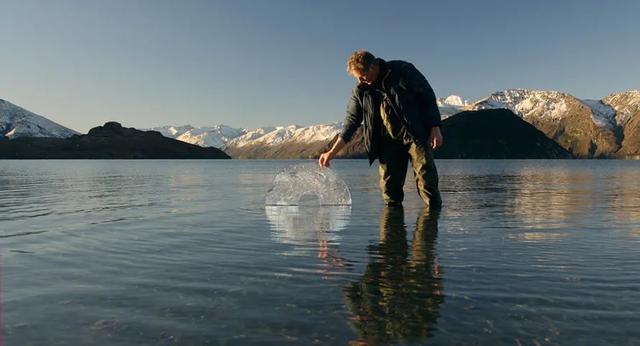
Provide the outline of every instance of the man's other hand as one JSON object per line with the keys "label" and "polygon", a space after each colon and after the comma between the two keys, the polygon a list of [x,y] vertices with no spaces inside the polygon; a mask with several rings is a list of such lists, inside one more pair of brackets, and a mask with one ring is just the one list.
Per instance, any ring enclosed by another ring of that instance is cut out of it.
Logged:
{"label": "man's other hand", "polygon": [[436,126],[431,128],[431,132],[430,136],[429,143],[432,149],[437,149],[442,146],[443,142],[443,137],[439,126]]}

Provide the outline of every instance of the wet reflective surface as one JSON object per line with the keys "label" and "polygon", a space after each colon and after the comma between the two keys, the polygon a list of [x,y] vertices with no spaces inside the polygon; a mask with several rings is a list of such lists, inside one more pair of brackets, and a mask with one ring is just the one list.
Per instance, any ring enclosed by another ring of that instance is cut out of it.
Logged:
{"label": "wet reflective surface", "polygon": [[148,345],[253,344],[489,344],[639,344],[640,338],[640,161],[437,161],[445,207],[439,214],[423,209],[414,186],[408,178],[404,208],[383,208],[377,185],[377,167],[368,168],[364,160],[335,161],[332,166],[350,188],[353,206],[265,206],[265,196],[278,172],[301,161],[0,161],[0,260],[3,337],[5,345],[48,344]]}
{"label": "wet reflective surface", "polygon": [[348,309],[351,314],[352,323],[358,331],[360,337],[358,341],[365,344],[381,342],[412,341],[419,341],[432,335],[439,315],[440,307],[444,301],[444,290],[441,278],[441,268],[436,257],[434,245],[437,236],[439,213],[424,209],[420,212],[415,225],[410,246],[407,241],[407,231],[404,218],[405,214],[403,208],[385,207],[381,213],[379,243],[368,247],[368,251],[372,257],[359,281],[350,283],[344,290]]}

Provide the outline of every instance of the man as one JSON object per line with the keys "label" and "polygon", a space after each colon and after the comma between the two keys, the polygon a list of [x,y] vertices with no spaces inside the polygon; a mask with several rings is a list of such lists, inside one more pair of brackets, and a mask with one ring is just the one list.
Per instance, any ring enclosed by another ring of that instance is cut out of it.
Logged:
{"label": "man", "polygon": [[358,127],[364,122],[364,141],[370,164],[377,158],[379,162],[380,186],[385,205],[400,206],[404,198],[403,187],[407,172],[408,160],[412,163],[417,189],[424,203],[431,208],[440,208],[442,203],[438,186],[438,176],[433,157],[433,151],[442,145],[443,140],[440,129],[441,119],[434,92],[424,76],[410,63],[403,61],[386,61],[360,49],[349,56],[346,70],[357,79],[358,83],[354,88],[348,104],[343,130],[330,150],[322,154],[319,159],[320,166],[327,167],[335,156],[351,139]]}

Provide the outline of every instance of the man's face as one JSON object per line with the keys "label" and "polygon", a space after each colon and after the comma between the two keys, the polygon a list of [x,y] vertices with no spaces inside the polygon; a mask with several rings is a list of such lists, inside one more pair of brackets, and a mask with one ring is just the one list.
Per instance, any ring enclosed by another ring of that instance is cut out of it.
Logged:
{"label": "man's face", "polygon": [[355,70],[353,71],[353,75],[358,81],[360,83],[364,84],[369,85],[373,84],[376,80],[378,76],[378,69],[377,65],[373,64],[375,65],[370,66],[368,70],[366,71],[361,71]]}

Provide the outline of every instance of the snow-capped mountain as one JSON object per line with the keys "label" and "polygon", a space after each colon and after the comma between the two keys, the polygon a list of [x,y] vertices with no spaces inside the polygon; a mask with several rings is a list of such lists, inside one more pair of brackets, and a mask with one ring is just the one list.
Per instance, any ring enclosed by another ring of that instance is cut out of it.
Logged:
{"label": "snow-capped mountain", "polygon": [[545,117],[560,119],[566,110],[566,105],[564,101],[564,97],[569,95],[554,91],[544,91],[521,89],[507,89],[507,90],[495,92],[485,98],[473,103],[472,109],[496,109],[503,108],[508,109],[517,114],[526,117],[533,113],[539,113]]}
{"label": "snow-capped mountain", "polygon": [[178,127],[174,126],[167,126],[152,128],[151,130],[159,131],[165,136],[201,146],[211,146],[219,148],[236,147],[242,147],[250,144],[277,145],[289,142],[299,142],[308,143],[328,140],[332,138],[342,130],[342,123],[337,122],[335,123],[309,126],[305,127],[295,125],[271,127],[265,127],[253,129],[246,129],[234,128],[224,125],[220,125],[209,127],[202,127],[198,128],[188,125]]}
{"label": "snow-capped mountain", "polygon": [[336,122],[330,124],[316,125],[305,127],[294,125],[283,127],[265,128],[267,129],[260,128],[255,130],[247,131],[242,135],[230,141],[227,146],[242,147],[251,144],[257,144],[278,145],[287,142],[297,142],[308,143],[312,142],[325,141],[332,138],[342,130],[342,123]]}
{"label": "snow-capped mountain", "polygon": [[611,94],[604,98],[601,102],[614,109],[615,115],[615,121],[618,126],[625,126],[633,116],[640,113],[640,90],[630,90],[624,92]]}
{"label": "snow-capped mountain", "polygon": [[623,126],[632,116],[640,111],[640,90],[633,90],[612,94],[600,100],[584,99],[579,99],[569,94],[555,91],[520,89],[508,89],[503,91],[498,91],[485,98],[475,102],[466,108],[471,109],[490,109],[505,108],[511,110],[525,119],[542,118],[550,120],[560,120],[570,115],[569,108],[578,102],[586,106],[590,110],[591,119],[595,125],[608,129],[613,129],[617,126]]}
{"label": "snow-capped mountain", "polygon": [[203,146],[209,146],[219,148],[224,148],[229,141],[244,134],[247,130],[235,128],[223,125],[207,127],[201,127],[197,128],[190,125],[186,125],[184,126],[168,126],[158,127],[150,129],[162,133],[164,136],[176,139],[192,144]]}
{"label": "snow-capped mountain", "polygon": [[618,157],[635,158],[640,160],[640,90],[632,90],[624,92],[612,94],[604,98],[602,102],[613,108],[616,113],[615,118],[618,129],[622,129],[622,138],[620,150],[616,153]]}
{"label": "snow-capped mountain", "polygon": [[[634,90],[609,95],[601,100],[579,99],[569,94],[557,91],[520,89],[509,89],[495,92],[488,96],[475,102],[470,103],[455,95],[437,100],[443,120],[457,113],[485,109],[508,109],[535,127],[577,157],[606,157],[620,155],[626,157],[634,157],[640,153],[640,139],[636,133],[640,133],[640,91]],[[317,151],[321,143],[327,143],[342,131],[342,122],[304,127],[295,125],[242,129],[222,125],[198,128],[188,125],[179,127],[169,126],[153,128],[166,136],[202,146],[213,146],[223,149],[235,157],[289,157],[311,157],[313,150]],[[294,156],[293,152],[304,155]]]}
{"label": "snow-capped mountain", "polygon": [[49,137],[66,138],[79,133],[75,131],[58,124],[44,117],[31,112],[23,108],[4,100],[0,99],[0,138],[5,137],[9,139],[13,139],[21,137]]}
{"label": "snow-capped mountain", "polygon": [[174,138],[174,139],[181,134],[185,133],[193,129],[194,129],[194,127],[190,125],[186,125],[182,126],[165,126],[146,129],[144,130],[151,130],[160,132],[163,136],[167,137]]}
{"label": "snow-capped mountain", "polygon": [[443,120],[444,119],[459,112],[463,110],[468,106],[468,101],[464,100],[459,96],[455,95],[451,95],[445,98],[441,98],[437,99],[437,104],[441,114]]}
{"label": "snow-capped mountain", "polygon": [[579,99],[569,94],[556,91],[533,90],[523,89],[509,89],[497,92],[472,104],[467,108],[472,110],[505,108],[512,111],[536,127],[578,157],[598,157],[609,156],[620,150],[625,144],[620,133],[628,133],[625,129],[630,120],[640,115],[640,91],[634,90],[610,95],[601,100]]}

